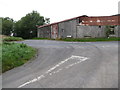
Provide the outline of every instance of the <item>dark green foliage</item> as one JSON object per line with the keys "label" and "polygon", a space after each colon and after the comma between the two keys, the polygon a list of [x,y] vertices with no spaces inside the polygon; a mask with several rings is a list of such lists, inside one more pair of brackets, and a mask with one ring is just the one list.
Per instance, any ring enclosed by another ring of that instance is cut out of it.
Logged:
{"label": "dark green foliage", "polygon": [[115,28],[115,26],[106,26],[105,31],[106,31],[106,35],[108,38],[110,34],[113,34],[111,31],[112,28]]}
{"label": "dark green foliage", "polygon": [[106,26],[105,31],[106,29],[106,36],[109,37],[110,33],[110,26]]}
{"label": "dark green foliage", "polygon": [[0,18],[0,34],[2,34],[2,18]]}
{"label": "dark green foliage", "polygon": [[13,30],[13,23],[14,25],[13,19],[12,19],[8,17],[4,18],[0,18],[2,19],[2,34],[4,35],[8,35],[9,36]]}
{"label": "dark green foliage", "polygon": [[37,26],[42,25],[45,23],[44,17],[43,16],[39,16],[41,15],[36,11],[31,12],[33,13],[28,13],[26,16],[21,18],[21,20],[19,20],[19,21],[15,23],[15,32],[14,32],[16,36],[21,37],[26,39],[27,38],[32,38],[37,36]]}
{"label": "dark green foliage", "polygon": [[[16,22],[12,19],[8,17],[4,18],[0,18],[0,32],[1,30],[3,35],[5,35],[10,36],[12,32],[14,35],[14,36],[21,37],[27,39],[35,37],[37,37],[37,26],[39,26],[45,24],[49,24],[50,22],[50,18],[45,18],[44,20],[44,17],[40,15],[37,11],[32,11],[31,13],[25,14],[27,15],[23,17],[18,21]],[[2,24],[1,22],[2,20]],[[2,27],[2,30],[1,29]]]}
{"label": "dark green foliage", "polygon": [[[4,72],[11,69],[21,65],[25,63],[31,58],[35,55],[36,50],[31,47],[30,47],[25,44],[14,43],[10,43],[6,42],[7,43],[3,43],[2,46],[2,72]],[[1,59],[0,61],[1,63]]]}
{"label": "dark green foliage", "polygon": [[45,24],[50,24],[50,18],[45,18]]}

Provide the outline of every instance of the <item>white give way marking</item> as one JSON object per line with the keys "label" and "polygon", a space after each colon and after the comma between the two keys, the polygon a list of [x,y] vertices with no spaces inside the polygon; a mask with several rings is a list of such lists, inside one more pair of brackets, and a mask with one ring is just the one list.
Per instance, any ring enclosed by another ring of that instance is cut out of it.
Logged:
{"label": "white give way marking", "polygon": [[[23,84],[17,87],[18,88],[24,87],[25,86],[29,84],[37,81],[42,79],[43,78],[44,78],[49,75],[52,75],[61,71],[65,69],[67,69],[71,67],[84,61],[88,59],[87,57],[79,56],[72,55],[72,56],[62,61],[54,66],[48,70],[43,74],[27,82],[26,82]],[[68,63],[68,61],[69,61],[69,62]],[[61,67],[60,68],[60,66],[61,66]]]}

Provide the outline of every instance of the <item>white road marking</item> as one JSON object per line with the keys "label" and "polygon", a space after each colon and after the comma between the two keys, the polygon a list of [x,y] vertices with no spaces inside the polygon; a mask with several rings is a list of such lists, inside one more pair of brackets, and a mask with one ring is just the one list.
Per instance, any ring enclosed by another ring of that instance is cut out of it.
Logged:
{"label": "white road marking", "polygon": [[72,55],[71,57],[64,60],[57,64],[53,67],[49,69],[46,73],[48,73],[52,71],[64,63],[71,59],[73,59],[77,57]]}
{"label": "white road marking", "polygon": [[62,69],[60,69],[56,71],[56,73],[60,72]]}
{"label": "white road marking", "polygon": [[49,73],[49,75],[52,75],[54,73]]}
{"label": "white road marking", "polygon": [[62,69],[61,68],[56,71],[50,73],[50,75],[52,75],[61,71]]}
{"label": "white road marking", "polygon": [[31,80],[23,84],[18,87],[19,88],[23,87],[29,84],[37,81],[43,78],[44,77],[46,76],[42,75],[38,77],[33,79],[34,80]]}
{"label": "white road marking", "polygon": [[102,46],[100,47],[107,48],[112,47],[108,45],[104,45],[106,46]]}
{"label": "white road marking", "polygon": [[84,61],[88,59],[89,58],[85,58],[77,62],[71,64],[64,68],[66,68],[67,69],[71,67]]}
{"label": "white road marking", "polygon": [[51,68],[44,73],[44,74],[37,77],[19,86],[16,88],[21,88],[29,84],[37,81],[42,79],[43,78],[47,75],[52,75],[59,72],[63,70],[62,68],[61,68],[56,71],[52,72],[54,70],[59,67],[63,64],[71,59],[74,59],[72,60],[77,59],[78,61],[69,65],[64,68],[67,69],[75,65],[84,61],[88,59],[87,57],[78,56],[72,55],[72,56],[62,61]]}

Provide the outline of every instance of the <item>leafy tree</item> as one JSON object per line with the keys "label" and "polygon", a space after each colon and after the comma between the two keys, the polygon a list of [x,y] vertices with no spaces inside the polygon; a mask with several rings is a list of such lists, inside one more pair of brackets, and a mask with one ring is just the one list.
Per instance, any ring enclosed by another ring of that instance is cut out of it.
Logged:
{"label": "leafy tree", "polygon": [[114,30],[113,32],[110,30],[116,26],[111,26],[107,25],[105,29],[106,31],[106,36],[109,37],[109,35],[114,33]]}
{"label": "leafy tree", "polygon": [[19,20],[19,21],[15,23],[15,32],[14,30],[15,35],[23,38],[32,38],[37,36],[37,26],[45,24],[45,21],[43,16],[39,16],[41,15],[36,11],[32,11],[32,13],[28,13],[26,16],[21,18],[21,20]]}
{"label": "leafy tree", "polygon": [[0,18],[0,34],[2,34],[2,18]]}
{"label": "leafy tree", "polygon": [[8,17],[4,18],[0,18],[2,19],[2,34],[5,35],[10,35],[13,30],[13,23],[14,23],[13,19],[12,19]]}
{"label": "leafy tree", "polygon": [[50,18],[45,18],[45,24],[50,24]]}

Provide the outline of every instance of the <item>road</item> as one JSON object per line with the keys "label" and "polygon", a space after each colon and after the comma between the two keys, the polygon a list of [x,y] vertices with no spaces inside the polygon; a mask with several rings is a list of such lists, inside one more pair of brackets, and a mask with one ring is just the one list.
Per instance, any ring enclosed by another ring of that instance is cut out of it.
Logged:
{"label": "road", "polygon": [[3,83],[3,88],[117,88],[118,86],[118,42],[112,41],[114,42],[66,42],[62,41],[42,40],[24,40],[26,41],[21,41],[17,43],[24,43],[28,45],[38,49],[38,53],[36,58],[34,59],[36,60],[31,60],[27,63],[24,65],[17,68],[11,70],[3,74],[3,80],[2,85]]}

